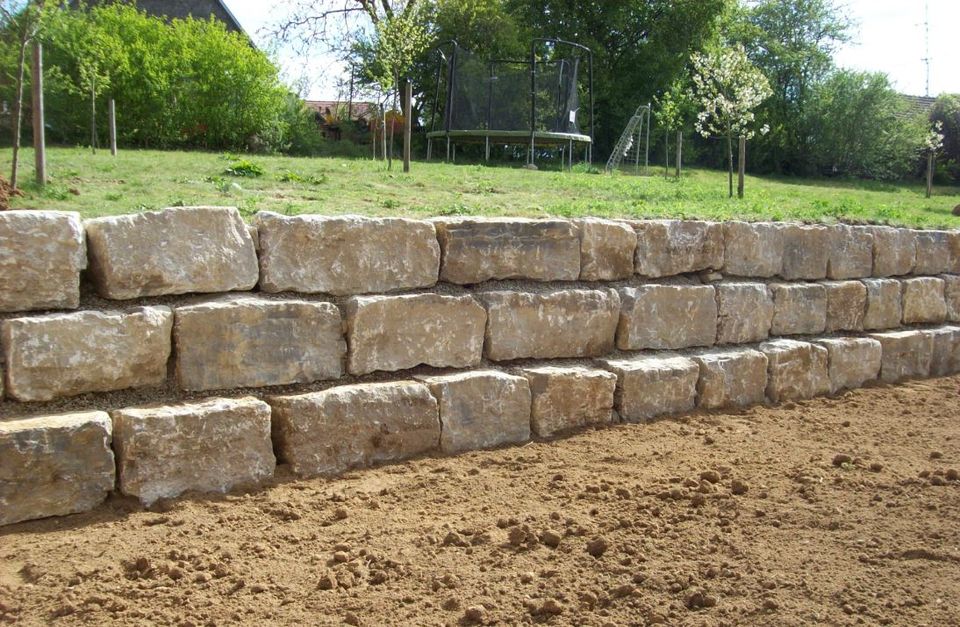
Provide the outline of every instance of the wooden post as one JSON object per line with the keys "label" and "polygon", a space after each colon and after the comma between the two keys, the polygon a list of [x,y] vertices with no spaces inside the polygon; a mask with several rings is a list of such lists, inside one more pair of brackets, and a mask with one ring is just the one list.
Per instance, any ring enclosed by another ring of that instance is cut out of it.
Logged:
{"label": "wooden post", "polygon": [[934,169],[935,161],[933,151],[928,156],[927,171],[926,184],[927,182],[926,193],[926,198],[932,198]]}
{"label": "wooden post", "polygon": [[115,102],[114,98],[109,100],[108,117],[111,156],[117,156],[117,140],[116,123]]}
{"label": "wooden post", "polygon": [[93,154],[96,154],[97,145],[96,122],[96,102],[95,79],[91,79],[91,149]]}
{"label": "wooden post", "polygon": [[382,154],[384,161],[387,161],[387,137],[386,114],[384,105],[381,105],[381,119],[382,135],[381,142]]}
{"label": "wooden post", "polygon": [[46,168],[45,139],[43,93],[43,79],[42,46],[40,40],[36,39],[33,46],[32,57],[32,92],[33,126],[35,157],[35,172],[37,184],[43,186],[47,181]]}
{"label": "wooden post", "polygon": [[682,165],[682,151],[683,135],[682,131],[678,130],[676,134],[676,146],[675,150],[676,154],[676,177],[679,178],[681,177]]}
{"label": "wooden post", "polygon": [[739,138],[738,173],[738,198],[744,198],[744,185],[745,173],[746,151],[746,138],[742,136]]}
{"label": "wooden post", "polygon": [[403,97],[404,119],[403,158],[403,171],[408,174],[410,170],[412,129],[412,83],[409,79],[404,82]]}

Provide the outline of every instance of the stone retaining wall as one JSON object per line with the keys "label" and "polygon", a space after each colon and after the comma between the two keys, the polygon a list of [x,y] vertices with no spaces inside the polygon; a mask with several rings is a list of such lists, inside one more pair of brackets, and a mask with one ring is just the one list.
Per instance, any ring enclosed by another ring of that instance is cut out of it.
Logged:
{"label": "stone retaining wall", "polygon": [[67,213],[26,211],[0,215],[0,524],[88,510],[114,490],[149,503],[190,491],[220,491],[265,480],[281,462],[299,476],[332,475],[351,469],[433,453],[453,453],[550,437],[583,427],[815,397],[865,385],[960,372],[960,323],[960,281],[960,232],[849,226],[655,220],[406,219],[259,214],[248,227],[234,208],[195,207],[89,220]]}

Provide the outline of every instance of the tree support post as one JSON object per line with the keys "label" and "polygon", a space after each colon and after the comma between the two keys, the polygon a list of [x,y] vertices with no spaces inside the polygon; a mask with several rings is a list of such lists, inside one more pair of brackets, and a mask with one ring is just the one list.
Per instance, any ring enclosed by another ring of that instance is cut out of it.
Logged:
{"label": "tree support post", "polygon": [[46,167],[44,114],[43,93],[43,78],[42,45],[38,39],[34,41],[32,55],[32,93],[33,115],[33,129],[35,156],[35,172],[37,184],[43,186],[47,182]]}
{"label": "tree support post", "polygon": [[739,138],[738,173],[738,198],[743,199],[744,195],[745,170],[746,160],[746,138],[742,136]]}
{"label": "tree support post", "polygon": [[403,104],[404,126],[403,151],[403,171],[408,174],[410,170],[411,152],[412,126],[412,84],[410,80],[405,80],[403,88]]}
{"label": "tree support post", "polygon": [[108,114],[108,118],[110,146],[111,156],[117,156],[117,144],[116,121],[115,102],[114,98],[109,100]]}
{"label": "tree support post", "polygon": [[683,134],[681,130],[678,130],[676,134],[676,178],[680,179],[682,168],[682,154]]}
{"label": "tree support post", "polygon": [[934,161],[934,154],[931,152],[928,156],[926,183],[926,198],[931,198],[933,189]]}

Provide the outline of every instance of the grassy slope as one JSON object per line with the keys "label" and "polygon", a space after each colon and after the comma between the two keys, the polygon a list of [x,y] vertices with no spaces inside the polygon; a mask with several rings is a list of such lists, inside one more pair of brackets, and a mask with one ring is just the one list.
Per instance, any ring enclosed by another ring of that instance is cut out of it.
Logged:
{"label": "grassy slope", "polygon": [[[747,177],[747,197],[744,201],[726,199],[726,173],[693,169],[680,181],[663,178],[661,169],[651,169],[655,176],[600,175],[581,172],[529,171],[515,167],[415,163],[410,176],[369,160],[319,159],[265,156],[249,158],[266,171],[259,178],[239,178],[223,175],[230,162],[223,154],[198,152],[122,151],[116,159],[103,150],[94,155],[84,149],[54,148],[49,151],[49,170],[55,182],[42,191],[26,184],[26,196],[15,200],[15,207],[80,211],[86,217],[119,214],[180,204],[234,205],[247,216],[264,209],[285,213],[360,213],[372,215],[435,215],[468,214],[640,217],[663,216],[677,217],[877,221],[908,225],[960,227],[960,219],[951,216],[951,209],[960,202],[960,188],[940,188],[931,200],[925,199],[920,185],[899,185],[865,182]],[[23,154],[22,182],[32,180],[32,151]],[[0,172],[9,172],[9,150],[0,153]],[[281,180],[292,171],[295,180]]]}

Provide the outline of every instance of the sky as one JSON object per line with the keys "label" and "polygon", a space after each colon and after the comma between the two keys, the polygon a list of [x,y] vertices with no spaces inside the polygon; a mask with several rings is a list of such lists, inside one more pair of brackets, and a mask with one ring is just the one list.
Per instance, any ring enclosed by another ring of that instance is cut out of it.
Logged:
{"label": "sky", "polygon": [[[886,72],[901,92],[913,95],[926,95],[925,45],[925,5],[929,4],[930,93],[935,96],[943,92],[960,93],[960,36],[956,33],[960,20],[960,0],[839,0],[854,23],[851,42],[837,52],[836,61],[839,66],[858,70]],[[311,99],[338,99],[336,79],[342,75],[344,68],[334,59],[318,53],[308,60],[289,51],[280,53],[279,60],[287,81],[301,88],[302,94]],[[224,0],[245,29],[263,48],[268,44],[264,28],[283,14],[283,0],[268,2],[261,0]]]}

